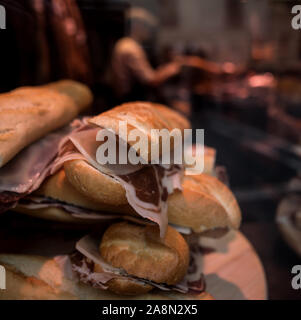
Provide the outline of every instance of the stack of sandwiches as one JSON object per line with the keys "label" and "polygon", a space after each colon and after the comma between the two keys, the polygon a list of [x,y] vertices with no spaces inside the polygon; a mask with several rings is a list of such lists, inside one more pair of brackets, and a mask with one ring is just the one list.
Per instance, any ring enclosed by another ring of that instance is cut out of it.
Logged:
{"label": "stack of sandwiches", "polygon": [[[188,175],[184,165],[155,163],[150,162],[150,143],[164,143],[151,133],[151,129],[178,129],[179,134],[190,127],[189,122],[176,112],[162,105],[146,102],[133,102],[124,104],[94,117],[71,120],[88,107],[92,100],[92,95],[88,88],[76,82],[65,81],[38,88],[19,89],[7,94],[0,111],[7,119],[4,124],[0,119],[0,161],[0,210],[4,211],[10,209],[39,218],[80,225],[92,225],[94,230],[77,241],[73,253],[48,259],[44,257],[4,254],[0,254],[0,264],[5,266],[8,274],[7,290],[0,293],[0,299],[114,299],[128,297],[142,299],[212,299],[205,291],[205,282],[198,261],[202,252],[195,239],[203,235],[214,237],[224,234],[231,229],[238,229],[241,221],[240,209],[234,196],[227,186],[214,176],[212,160],[201,175]],[[99,132],[111,132],[120,141],[127,141],[127,148],[132,148],[143,161],[136,164],[100,164],[97,158],[97,151],[103,142],[97,139]],[[139,148],[127,138],[133,128],[147,136],[147,148]],[[6,139],[10,139],[10,128],[19,128],[16,133],[23,138],[10,140],[10,144],[19,144],[9,150]],[[127,131],[120,130],[120,121],[125,121]],[[16,108],[19,117],[10,117],[6,114],[14,113]],[[176,146],[171,143],[170,153]]]}

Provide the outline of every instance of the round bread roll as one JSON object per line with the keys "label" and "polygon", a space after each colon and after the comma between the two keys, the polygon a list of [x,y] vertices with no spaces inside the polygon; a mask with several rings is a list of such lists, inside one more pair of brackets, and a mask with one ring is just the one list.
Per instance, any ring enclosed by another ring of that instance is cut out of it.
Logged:
{"label": "round bread roll", "polygon": [[[169,226],[164,239],[160,238],[159,229],[155,226],[145,226],[137,225],[126,222],[121,222],[110,226],[105,232],[102,238],[99,249],[102,257],[105,261],[114,267],[125,270],[129,275],[159,283],[171,285],[179,283],[184,277],[187,272],[189,261],[189,249],[185,240],[176,230]],[[116,278],[109,281],[108,286],[109,290],[119,294],[136,294],[145,293],[151,290],[152,286],[137,282],[127,278],[121,279]],[[96,265],[95,271],[101,272],[101,267]]]}

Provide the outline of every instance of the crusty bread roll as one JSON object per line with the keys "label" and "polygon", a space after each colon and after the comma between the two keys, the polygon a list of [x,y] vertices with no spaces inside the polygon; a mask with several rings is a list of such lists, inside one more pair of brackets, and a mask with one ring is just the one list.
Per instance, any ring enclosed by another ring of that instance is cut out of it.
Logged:
{"label": "crusty bread roll", "polygon": [[106,291],[94,288],[91,286],[72,280],[66,278],[63,271],[59,266],[55,260],[46,257],[25,255],[2,254],[0,257],[0,265],[4,266],[6,270],[6,290],[0,290],[0,300],[100,300],[123,299],[143,299],[147,300],[154,299],[171,300],[169,299],[202,300],[213,300],[212,296],[205,292],[198,295],[185,294],[181,294],[173,292],[162,292],[155,290],[149,293],[132,297],[116,295],[107,290]]}
{"label": "crusty bread roll", "polygon": [[182,187],[182,191],[177,191],[169,196],[168,201],[168,218],[170,223],[190,228],[197,233],[220,228],[229,228],[238,229],[241,222],[241,212],[235,197],[228,187],[221,182],[216,178],[206,174],[202,174],[200,175],[184,176]]}
{"label": "crusty bread roll", "polygon": [[0,95],[0,168],[4,165],[18,153],[23,148],[42,137],[48,133],[65,125],[69,122],[91,103],[92,99],[92,95],[90,91],[86,86],[73,81],[66,81],[64,82],[55,83],[42,87],[22,87]]}
{"label": "crusty bread roll", "polygon": [[85,85],[81,83],[72,80],[64,79],[66,80],[61,80],[56,82],[50,83],[44,86],[45,88],[54,90],[71,98],[75,103],[77,107],[79,112],[80,112],[84,111],[87,107],[91,105],[93,100],[93,95],[90,89]]}
{"label": "crusty bread roll", "polygon": [[[162,148],[162,140],[157,138],[159,137],[158,133],[151,134],[152,129],[166,129],[170,132],[174,129],[180,129],[175,136],[180,136],[182,142],[183,133],[184,129],[190,128],[190,124],[188,120],[175,111],[163,105],[147,102],[128,102],[130,103],[125,103],[99,115],[89,120],[90,123],[109,130],[112,130],[137,151],[138,155],[148,162],[151,160],[151,143],[153,146],[160,145],[159,154],[161,154]],[[148,140],[148,147],[143,150],[137,149],[136,141],[128,141],[129,134],[132,129],[136,129],[142,136],[142,134],[146,136]],[[127,129],[127,133],[119,132],[120,121],[126,121]],[[171,139],[171,151],[174,146],[174,139]]]}
{"label": "crusty bread roll", "polygon": [[[99,248],[102,258],[113,267],[125,270],[127,274],[152,281],[159,284],[162,283],[170,285],[179,283],[184,277],[187,272],[189,261],[189,249],[186,242],[179,232],[169,226],[164,239],[160,238],[159,228],[156,226],[143,226],[125,222],[121,222],[112,225],[107,229],[103,235]],[[138,284],[126,278],[121,280],[113,279],[107,283],[109,290],[119,294],[136,294],[148,292],[152,289],[151,285]],[[95,272],[102,272],[101,266],[96,265]]]}
{"label": "crusty bread roll", "polygon": [[[196,232],[201,232],[217,228],[232,228],[237,229],[241,221],[241,215],[239,207],[234,196],[227,186],[222,183],[216,178],[206,174],[185,176],[182,185],[182,191],[176,191],[168,197],[168,219],[169,223],[192,228]],[[94,201],[105,205],[117,205],[126,208],[127,200],[123,186],[116,180],[107,175],[100,172],[82,160],[68,161],[64,166],[67,178],[74,187],[82,194]]]}

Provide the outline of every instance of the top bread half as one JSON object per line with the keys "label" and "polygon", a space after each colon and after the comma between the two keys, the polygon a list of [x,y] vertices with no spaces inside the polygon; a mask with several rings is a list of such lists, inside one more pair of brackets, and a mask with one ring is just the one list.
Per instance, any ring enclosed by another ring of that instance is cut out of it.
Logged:
{"label": "top bread half", "polygon": [[91,104],[92,100],[92,94],[88,87],[82,84],[69,80],[65,80],[40,87],[22,87],[0,95],[0,167],[4,166],[11,159],[21,150],[33,142],[41,138],[48,133],[65,125]]}
{"label": "top bread half", "polygon": [[[158,146],[159,154],[162,154],[162,139],[160,139],[158,131],[154,131],[154,129],[160,130],[167,129],[170,137],[172,134],[175,138],[170,140],[170,145],[171,151],[174,147],[174,142],[177,141],[177,137],[182,139],[183,135],[184,129],[189,129],[190,125],[189,121],[178,113],[165,106],[158,104],[147,102],[129,102],[116,107],[110,110],[92,118],[89,122],[102,128],[113,131],[117,135],[123,140],[128,142],[128,144],[136,150],[138,155],[147,162],[150,162],[151,158],[151,144],[154,148]],[[134,129],[136,129],[138,134],[148,139],[148,145],[141,149],[137,148],[136,141],[129,141],[130,132]],[[123,132],[120,129],[120,121],[125,121],[127,132]],[[173,129],[179,129],[173,132],[172,131]]]}

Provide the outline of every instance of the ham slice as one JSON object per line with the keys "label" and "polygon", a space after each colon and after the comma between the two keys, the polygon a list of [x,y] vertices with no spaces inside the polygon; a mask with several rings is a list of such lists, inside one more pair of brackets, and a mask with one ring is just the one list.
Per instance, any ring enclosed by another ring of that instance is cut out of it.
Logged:
{"label": "ham slice", "polygon": [[[181,183],[182,167],[178,165],[171,165],[167,166],[159,165],[140,164],[136,165],[128,164],[110,164],[100,165],[96,159],[96,152],[98,148],[103,142],[97,141],[97,134],[101,128],[90,125],[86,122],[80,126],[80,129],[73,131],[64,142],[60,146],[59,156],[56,160],[54,166],[56,169],[68,160],[83,159],[99,171],[110,176],[120,182],[126,191],[126,196],[129,203],[135,210],[141,216],[158,224],[160,228],[160,234],[162,238],[165,234],[168,222],[167,211],[167,197],[176,189],[181,189]],[[116,141],[120,140],[116,136]]]}
{"label": "ham slice", "polygon": [[[101,289],[107,289],[106,283],[114,278],[121,278],[125,277],[137,282],[148,284],[152,285],[152,286],[164,291],[177,291],[183,293],[193,293],[197,294],[203,292],[205,289],[205,283],[203,275],[201,271],[199,263],[194,263],[194,265],[198,265],[198,268],[193,270],[193,272],[189,271],[187,275],[181,283],[175,285],[159,284],[149,280],[140,278],[127,274],[125,270],[119,268],[115,268],[109,264],[105,262],[103,258],[101,257],[98,249],[100,240],[99,238],[88,235],[79,240],[76,245],[77,252],[69,256],[72,266],[73,273],[72,277],[77,276],[78,280]],[[94,264],[100,265],[104,272],[99,273],[93,272]],[[199,259],[200,257],[195,255],[192,259]],[[195,279],[192,281],[189,279]]]}
{"label": "ham slice", "polygon": [[[181,189],[181,180],[182,168],[178,165],[162,166],[164,165],[144,165],[140,164],[136,165],[129,164],[101,165],[96,161],[96,150],[102,142],[96,141],[96,136],[98,131],[103,129],[92,126],[88,124],[88,117],[81,120],[76,120],[69,126],[50,134],[29,146],[20,153],[0,170],[0,212],[16,206],[20,199],[38,189],[46,177],[57,172],[62,166],[65,161],[79,159],[84,160],[101,172],[109,175],[121,183],[126,191],[126,196],[129,203],[141,216],[158,224],[160,228],[160,236],[164,236],[168,222],[167,213],[167,197],[176,189]],[[36,204],[31,203],[32,208],[38,208]]]}
{"label": "ham slice", "polygon": [[46,136],[32,144],[23,150],[13,159],[0,169],[0,212],[3,212],[13,207],[18,203],[19,199],[39,188],[39,187],[44,180],[51,172],[53,162],[58,152],[58,146],[60,141],[69,134],[72,129],[72,126],[67,126]]}

